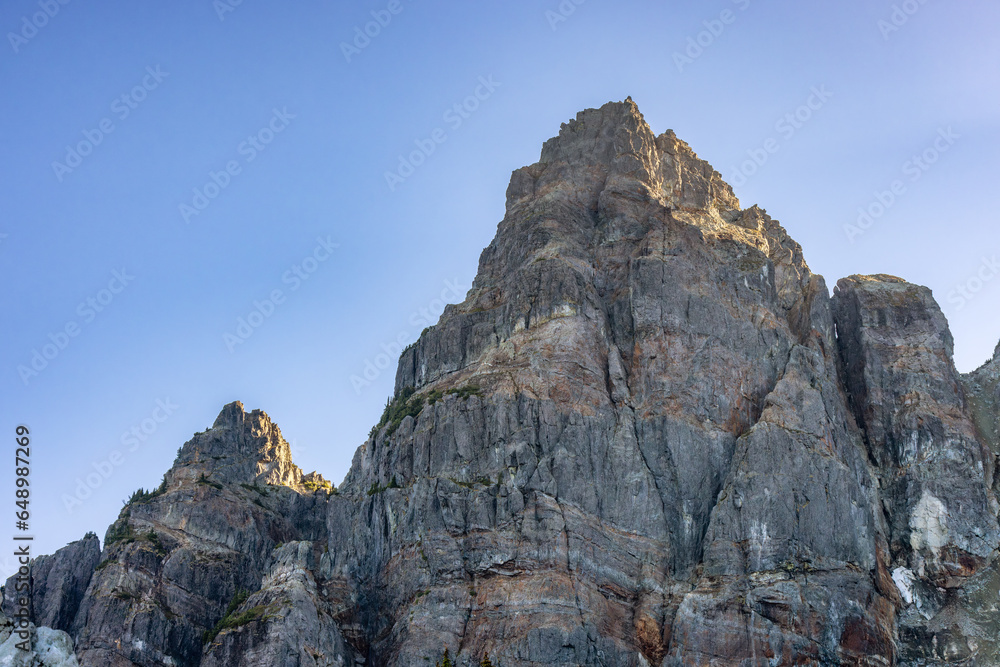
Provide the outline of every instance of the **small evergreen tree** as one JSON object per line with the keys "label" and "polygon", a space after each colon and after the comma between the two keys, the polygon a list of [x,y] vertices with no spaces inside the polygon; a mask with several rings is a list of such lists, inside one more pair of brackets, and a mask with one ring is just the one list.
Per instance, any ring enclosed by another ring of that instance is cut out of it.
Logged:
{"label": "small evergreen tree", "polygon": [[450,657],[449,649],[446,646],[443,656],[442,661],[436,663],[436,667],[454,667]]}
{"label": "small evergreen tree", "polygon": [[493,665],[488,655],[489,654],[484,654],[482,660],[480,664],[480,667],[493,667]]}

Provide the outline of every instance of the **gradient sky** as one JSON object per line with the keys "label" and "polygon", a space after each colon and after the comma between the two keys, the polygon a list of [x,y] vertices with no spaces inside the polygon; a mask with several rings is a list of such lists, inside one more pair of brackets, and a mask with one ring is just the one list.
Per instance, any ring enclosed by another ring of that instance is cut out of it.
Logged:
{"label": "gradient sky", "polygon": [[[753,0],[658,3],[602,0],[447,3],[424,0],[277,3],[258,0],[106,3],[10,0],[0,7],[3,157],[0,167],[0,269],[2,426],[12,447],[17,423],[32,428],[32,527],[38,553],[51,551],[91,530],[102,536],[133,489],[156,486],[183,442],[210,425],[225,402],[266,410],[292,445],[297,464],[340,482],[391,392],[399,341],[409,343],[439,314],[442,301],[461,301],[474,276],[480,251],[494,236],[511,170],[537,161],[542,142],[583,109],[632,95],[656,134],[672,128],[731,182],[743,205],[761,204],[802,244],[809,265],[829,282],[854,273],[889,273],[931,287],[952,323],[958,368],[968,372],[990,356],[1000,336],[1000,275],[992,268],[1000,243],[994,203],[1000,150],[1000,6],[988,1],[901,3],[896,17],[890,0],[817,3]],[[444,141],[392,190],[384,175],[436,132]],[[276,289],[284,298],[245,341],[225,340]],[[376,17],[384,22],[360,48],[344,49]],[[861,234],[847,234],[861,208],[876,213]],[[21,372],[47,350],[51,357],[35,376]],[[0,489],[13,502],[13,461]],[[12,516],[0,520],[0,540],[14,532]],[[185,217],[181,204],[204,209]],[[146,439],[122,438],[133,427]]]}

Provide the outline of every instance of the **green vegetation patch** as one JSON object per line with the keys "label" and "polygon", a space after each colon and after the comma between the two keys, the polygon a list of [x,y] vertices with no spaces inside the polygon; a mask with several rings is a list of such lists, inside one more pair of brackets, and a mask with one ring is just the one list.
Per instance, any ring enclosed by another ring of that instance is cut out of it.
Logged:
{"label": "green vegetation patch", "polygon": [[460,388],[453,388],[448,390],[445,394],[453,395],[451,394],[458,395],[459,398],[463,400],[467,399],[472,396],[481,396],[481,390],[479,386],[475,385],[467,385]]}
{"label": "green vegetation patch", "polygon": [[[119,543],[128,544],[139,542],[145,542],[149,544],[158,557],[163,558],[168,552],[155,531],[151,530],[144,532],[135,532],[130,525],[127,517],[116,521],[106,538],[105,548]],[[99,565],[97,569],[102,569],[110,564],[112,560],[106,560]]]}
{"label": "green vegetation patch", "polygon": [[324,490],[332,494],[332,483],[326,480],[321,482],[312,480],[303,481],[303,486],[308,490],[314,492],[320,490]]}
{"label": "green vegetation patch", "polygon": [[197,483],[205,485],[210,486],[219,490],[223,489],[222,485],[207,478],[203,472],[198,478]]}
{"label": "green vegetation patch", "polygon": [[105,543],[105,548],[120,542],[127,543],[132,543],[135,539],[135,535],[128,522],[128,516],[123,517],[114,523],[106,536]]}
{"label": "green vegetation patch", "polygon": [[165,474],[158,488],[147,491],[141,487],[131,494],[129,498],[122,503],[126,506],[145,503],[147,503],[166,492],[166,474]]}
{"label": "green vegetation patch", "polygon": [[160,540],[158,534],[154,531],[151,530],[146,533],[141,533],[137,539],[146,541],[152,546],[155,553],[161,558],[165,556],[169,552]]}
{"label": "green vegetation patch", "polygon": [[435,389],[424,395],[418,395],[413,387],[406,387],[392,400],[387,402],[383,415],[377,425],[373,427],[369,434],[369,438],[373,438],[385,425],[386,428],[386,436],[391,436],[407,416],[418,417],[425,405],[432,405],[441,400],[447,395],[457,395],[462,401],[472,396],[481,396],[481,388],[476,385],[467,385],[460,388],[453,388],[443,392]]}
{"label": "green vegetation patch", "polygon": [[402,488],[398,483],[396,478],[394,475],[388,484],[384,486],[380,485],[376,482],[373,483],[367,492],[367,496],[372,496],[383,492],[388,489],[395,489]]}
{"label": "green vegetation patch", "polygon": [[207,644],[213,641],[222,632],[226,630],[241,627],[252,622],[262,620],[269,612],[269,605],[257,605],[239,614],[234,613],[249,598],[249,592],[238,590],[229,604],[224,615],[211,630],[206,630],[203,635],[203,643]]}
{"label": "green vegetation patch", "polygon": [[392,400],[387,403],[380,421],[370,432],[369,437],[373,437],[383,426],[387,426],[386,436],[393,434],[404,418],[408,416],[416,417],[423,409],[425,398],[421,395],[415,395],[414,387],[406,387]]}

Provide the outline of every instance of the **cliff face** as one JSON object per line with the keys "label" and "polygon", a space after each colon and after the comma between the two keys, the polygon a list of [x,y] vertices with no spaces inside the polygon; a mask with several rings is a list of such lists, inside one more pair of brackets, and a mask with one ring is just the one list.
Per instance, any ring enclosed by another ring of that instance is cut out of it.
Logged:
{"label": "cliff face", "polygon": [[[103,552],[71,628],[81,665],[107,666],[146,665],[282,664],[270,661],[265,650],[258,662],[217,662],[216,657],[232,650],[229,635],[211,631],[223,617],[256,625],[281,623],[291,613],[307,613],[303,604],[277,605],[269,594],[273,577],[285,574],[285,555],[293,544],[322,552],[328,539],[324,521],[327,499],[321,478],[311,477],[312,485],[291,461],[289,447],[276,426],[260,411],[245,413],[240,403],[227,405],[210,429],[197,435],[183,446],[159,489],[134,497],[105,535]],[[340,639],[333,627],[328,641],[332,646]],[[274,641],[271,652],[284,648]],[[295,641],[290,632],[280,639]],[[308,652],[308,645],[294,649]]]}
{"label": "cliff face", "polygon": [[[336,492],[294,467],[280,433],[263,413],[227,405],[213,427],[185,444],[159,491],[137,497],[109,530],[102,555],[77,607],[49,613],[74,635],[80,665],[432,665],[447,647],[460,664],[477,664],[485,653],[498,665],[786,665],[999,664],[997,454],[1000,358],[964,377],[953,368],[948,325],[928,290],[889,276],[854,276],[839,281],[832,300],[822,277],[811,274],[798,245],[761,208],[741,209],[728,184],[671,132],[655,137],[631,100],[583,112],[544,145],[539,163],[514,171],[496,238],[483,252],[473,288],[399,358],[395,397]],[[59,608],[48,584],[35,610]]]}

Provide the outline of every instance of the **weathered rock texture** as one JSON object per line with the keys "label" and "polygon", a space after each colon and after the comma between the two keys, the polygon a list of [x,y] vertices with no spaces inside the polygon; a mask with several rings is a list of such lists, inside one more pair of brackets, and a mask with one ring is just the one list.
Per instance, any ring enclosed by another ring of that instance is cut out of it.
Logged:
{"label": "weathered rock texture", "polygon": [[[270,623],[290,612],[304,613],[291,599],[283,610],[281,600],[259,605],[270,578],[283,571],[280,544],[291,542],[312,544],[322,553],[328,544],[325,522],[328,487],[319,475],[304,476],[291,460],[289,447],[276,426],[260,411],[245,413],[240,403],[226,405],[211,429],[197,435],[180,449],[176,462],[158,490],[134,497],[107,532],[103,554],[91,564],[89,586],[70,623],[80,664],[96,666],[221,664],[211,660],[217,651],[230,650],[226,631],[212,638],[205,635],[223,618],[232,600],[250,596],[230,611],[229,620],[242,617],[248,622],[229,630]],[[332,620],[326,626],[296,627],[302,638],[299,649],[336,647],[342,654],[350,654],[332,637],[339,630]],[[48,589],[34,589],[34,613],[48,609],[53,587],[50,576]],[[265,655],[262,659],[220,663],[224,664],[279,665]],[[61,564],[69,560],[71,545],[50,558]],[[31,573],[42,573],[50,561],[35,560]]]}
{"label": "weathered rock texture", "polygon": [[136,498],[108,532],[100,562],[71,624],[81,665],[433,665],[447,646],[459,664],[532,665],[996,665],[999,633],[996,499],[998,358],[965,378],[954,370],[948,325],[928,290],[889,276],[855,276],[840,281],[833,297],[782,227],[757,206],[744,210],[719,175],[671,132],[655,137],[630,99],[583,112],[543,146],[540,162],[513,172],[505,213],[469,293],[400,356],[395,398],[336,493],[293,466],[280,433],[263,413],[227,405],[212,429],[185,444],[159,492]]}
{"label": "weathered rock texture", "polygon": [[3,613],[12,617],[18,610],[19,589],[24,590],[24,586],[29,586],[32,594],[28,599],[33,621],[38,625],[64,631],[70,630],[90,581],[101,557],[100,542],[95,533],[89,533],[84,539],[71,543],[54,554],[39,557],[31,563],[28,581],[22,581],[15,575],[4,588]]}
{"label": "weathered rock texture", "polygon": [[[13,620],[0,613],[0,664],[4,667],[78,667],[79,664],[74,654],[72,638],[65,632],[46,627],[36,627],[31,623],[26,630]],[[26,631],[28,634],[26,638],[20,634]]]}

